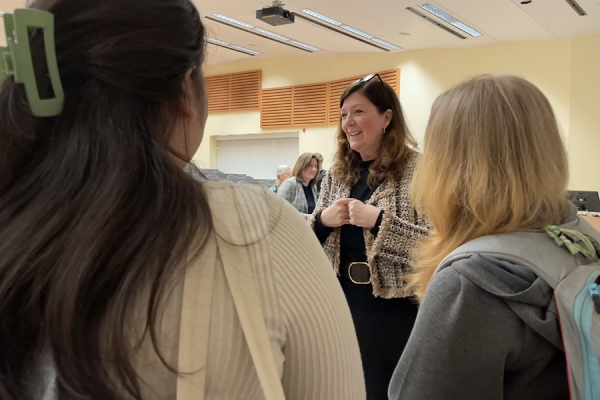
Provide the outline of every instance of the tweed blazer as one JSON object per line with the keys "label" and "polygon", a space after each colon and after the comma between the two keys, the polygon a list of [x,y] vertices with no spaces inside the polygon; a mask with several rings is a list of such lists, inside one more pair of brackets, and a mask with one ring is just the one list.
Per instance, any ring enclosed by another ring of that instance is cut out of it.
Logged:
{"label": "tweed blazer", "polygon": [[[291,177],[282,183],[279,187],[277,193],[279,195],[285,199],[303,215],[308,214],[308,205],[305,193],[302,185],[295,177]],[[317,202],[318,196],[318,192],[315,185],[311,187],[315,203]]]}
{"label": "tweed blazer", "polygon": [[[376,237],[372,234],[370,229],[363,229],[368,261],[372,279],[373,293],[376,297],[390,298],[407,297],[411,295],[406,289],[404,276],[410,269],[410,254],[415,246],[417,239],[428,233],[428,223],[425,217],[417,213],[409,197],[409,188],[417,161],[420,153],[411,150],[402,176],[397,177],[391,176],[382,182],[366,203],[378,207],[384,211],[379,231]],[[314,212],[309,219],[312,227],[317,215],[338,199],[350,197],[351,186],[336,182],[329,172],[323,180],[320,196]],[[323,246],[326,253],[335,271],[339,274],[340,262],[340,240],[341,228],[336,228],[329,236]]]}

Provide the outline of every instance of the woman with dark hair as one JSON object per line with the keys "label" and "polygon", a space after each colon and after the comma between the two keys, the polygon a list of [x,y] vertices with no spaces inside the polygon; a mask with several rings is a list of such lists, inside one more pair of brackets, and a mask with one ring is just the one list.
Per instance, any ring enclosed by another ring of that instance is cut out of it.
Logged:
{"label": "woman with dark hair", "polygon": [[[258,299],[248,306],[263,317],[249,322],[264,328],[263,359],[272,359],[273,368],[287,399],[365,399],[359,352],[348,307],[314,235],[286,202],[257,185],[238,186],[220,182],[199,182],[183,171],[201,142],[207,116],[207,102],[202,71],[206,31],[191,0],[38,0],[31,8],[4,15],[9,48],[0,48],[0,215],[0,396],[1,400],[78,399],[102,400],[199,399],[264,399],[249,344],[245,341],[235,299],[253,277]],[[227,259],[243,250],[249,256],[234,266],[246,278],[245,285],[228,285]],[[233,210],[241,222],[230,230],[227,223]],[[224,250],[216,244],[238,236]],[[289,250],[291,241],[303,251]]]}
{"label": "woman with dark hair", "polygon": [[406,288],[405,275],[410,270],[409,259],[416,240],[427,232],[427,224],[423,217],[417,214],[409,198],[408,189],[417,160],[416,144],[407,128],[399,101],[393,89],[381,80],[378,74],[372,74],[351,84],[342,95],[340,102],[341,115],[337,135],[337,150],[333,166],[324,178],[318,203],[311,219],[315,232],[338,275],[352,313],[358,337],[365,374],[368,400],[387,400],[387,388],[393,372],[408,339],[417,314],[417,307]]}

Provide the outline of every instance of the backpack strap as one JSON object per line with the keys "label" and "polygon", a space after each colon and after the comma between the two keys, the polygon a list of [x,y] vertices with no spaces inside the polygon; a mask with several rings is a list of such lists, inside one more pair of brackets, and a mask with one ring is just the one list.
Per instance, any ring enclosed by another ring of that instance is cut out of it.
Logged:
{"label": "backpack strap", "polygon": [[177,400],[203,400],[205,393],[207,363],[209,347],[209,338],[213,296],[214,276],[217,259],[217,245],[214,233],[212,233],[202,253],[187,269],[185,275],[181,311],[179,345],[179,358],[178,369],[180,373],[177,382]]}
{"label": "backpack strap", "polygon": [[[285,400],[285,396],[272,351],[262,309],[260,296],[257,286],[257,279],[254,275],[254,267],[248,253],[248,248],[251,244],[252,240],[245,235],[245,228],[239,215],[256,215],[258,210],[251,208],[250,203],[259,209],[260,205],[242,201],[236,201],[237,194],[235,187],[228,189],[216,190],[208,197],[213,197],[220,204],[219,208],[230,211],[214,216],[215,230],[217,234],[217,240],[218,252],[242,327],[266,400]],[[240,267],[251,264],[249,269]]]}
{"label": "backpack strap", "polygon": [[585,265],[598,259],[596,248],[600,236],[586,221],[576,218],[578,220],[561,226],[548,226],[543,230],[518,230],[510,233],[485,236],[470,241],[459,247],[447,256],[439,265],[436,272],[447,267],[457,260],[469,258],[473,254],[483,254],[501,260],[528,267],[538,276],[554,288],[579,265]]}

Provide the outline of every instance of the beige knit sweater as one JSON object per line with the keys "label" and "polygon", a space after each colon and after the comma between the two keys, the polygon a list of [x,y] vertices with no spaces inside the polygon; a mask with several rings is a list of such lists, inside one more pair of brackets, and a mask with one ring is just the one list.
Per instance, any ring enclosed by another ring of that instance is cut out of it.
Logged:
{"label": "beige knit sweater", "polygon": [[[388,298],[405,297],[412,295],[405,290],[404,274],[410,269],[410,254],[416,244],[416,240],[428,232],[428,223],[425,217],[417,214],[410,199],[409,188],[419,155],[416,151],[410,150],[402,177],[395,177],[391,176],[379,185],[367,203],[384,210],[384,214],[377,237],[373,236],[370,229],[364,229],[364,235],[368,260],[372,276],[373,294],[378,297]],[[339,183],[328,173],[323,180],[320,196],[314,212],[309,220],[313,227],[315,216],[340,198],[349,198],[351,190],[351,186]],[[337,273],[340,267],[340,240],[341,228],[336,228],[329,236],[324,244],[324,250]]]}
{"label": "beige knit sweater", "polygon": [[[251,268],[256,279],[263,313],[273,353],[287,400],[364,400],[366,396],[361,360],[353,323],[346,301],[327,258],[314,234],[295,209],[284,200],[260,185],[237,185],[219,182],[206,182],[202,185],[209,195],[209,203],[215,220],[228,213],[239,213],[242,232],[248,243],[234,243],[246,246],[249,260],[246,264],[237,266],[242,272]],[[254,365],[237,316],[232,296],[219,258],[214,273],[211,318],[207,327],[208,336],[205,400],[264,400],[263,394]],[[194,348],[202,340],[194,337],[189,348],[179,348],[179,365],[186,364],[186,372],[203,369],[203,365],[194,362],[203,350]],[[195,274],[202,275],[207,263],[215,263],[215,258],[208,253],[200,257],[205,261],[194,264],[186,275],[186,280]],[[186,315],[202,313],[202,304],[185,309],[185,300],[181,328],[181,341],[185,340]],[[233,196],[237,204],[253,212],[225,208],[222,203],[223,196]],[[193,387],[198,374],[191,374],[187,378]],[[179,393],[178,400],[196,400],[193,396],[183,396]],[[227,233],[216,231],[223,238]],[[190,289],[186,282],[185,290]]]}

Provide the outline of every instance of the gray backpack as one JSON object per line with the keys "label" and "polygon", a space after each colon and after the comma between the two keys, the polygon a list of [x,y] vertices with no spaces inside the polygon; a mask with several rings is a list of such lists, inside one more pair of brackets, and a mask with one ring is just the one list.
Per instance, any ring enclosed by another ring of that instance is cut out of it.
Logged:
{"label": "gray backpack", "polygon": [[468,258],[471,254],[478,253],[528,267],[553,288],[567,361],[571,400],[600,400],[600,233],[585,221],[578,218],[561,226],[548,226],[541,230],[520,230],[507,234],[492,235],[479,238],[462,245],[444,259],[438,268],[438,271],[461,259]]}

